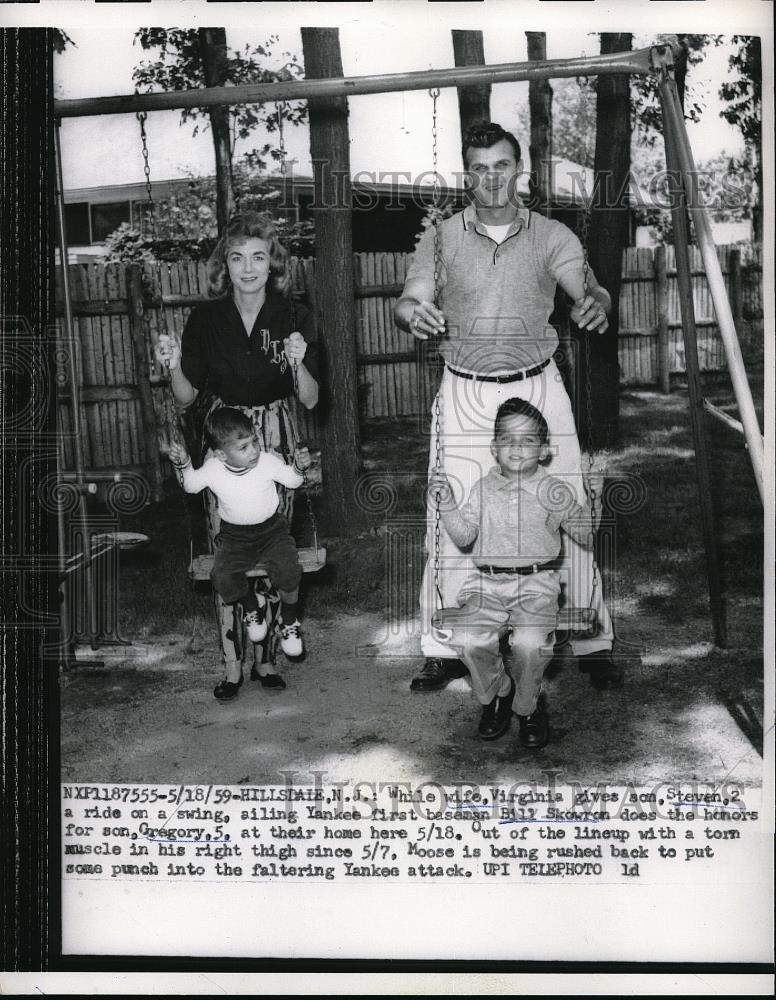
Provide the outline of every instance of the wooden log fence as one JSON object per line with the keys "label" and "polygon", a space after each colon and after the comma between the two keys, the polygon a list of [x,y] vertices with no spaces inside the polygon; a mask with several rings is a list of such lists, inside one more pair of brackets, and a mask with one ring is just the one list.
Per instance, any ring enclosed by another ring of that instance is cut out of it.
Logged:
{"label": "wooden log fence", "polygon": [[[167,440],[166,378],[153,357],[153,344],[161,332],[181,332],[191,307],[207,298],[207,276],[204,262],[183,261],[139,266],[97,263],[69,265],[77,343],[71,345],[81,386],[81,439],[87,476],[102,478],[109,472],[144,470],[156,494],[161,488],[160,442]],[[409,255],[398,253],[358,253],[354,255],[356,337],[362,420],[416,418],[430,411],[439,371],[438,367],[423,360],[428,348],[414,343],[393,324],[391,309],[402,289]],[[673,246],[653,248],[628,248],[624,253],[620,313],[620,383],[622,387],[655,386],[664,394],[685,371]],[[717,247],[739,338],[745,349],[762,350],[761,250],[756,246]],[[701,372],[719,372],[726,366],[698,249],[691,246],[691,272]],[[293,260],[293,293],[315,310],[314,260]],[[75,465],[70,404],[65,392],[59,398],[66,469]],[[299,408],[300,433],[314,444],[320,436],[316,413]]]}

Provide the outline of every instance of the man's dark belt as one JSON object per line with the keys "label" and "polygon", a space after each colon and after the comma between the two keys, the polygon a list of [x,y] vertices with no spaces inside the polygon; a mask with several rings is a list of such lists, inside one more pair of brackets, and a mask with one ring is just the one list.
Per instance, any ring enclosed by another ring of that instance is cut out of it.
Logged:
{"label": "man's dark belt", "polygon": [[483,375],[464,372],[458,370],[448,365],[450,372],[460,378],[485,382],[504,384],[527,379],[539,374],[549,365],[551,358],[548,358],[539,364],[533,367],[512,373],[499,375]]}
{"label": "man's dark belt", "polygon": [[560,556],[555,559],[544,563],[534,563],[526,566],[514,567],[491,565],[486,564],[477,566],[478,570],[489,575],[500,574],[532,575],[541,571],[554,570],[559,569],[563,561]]}

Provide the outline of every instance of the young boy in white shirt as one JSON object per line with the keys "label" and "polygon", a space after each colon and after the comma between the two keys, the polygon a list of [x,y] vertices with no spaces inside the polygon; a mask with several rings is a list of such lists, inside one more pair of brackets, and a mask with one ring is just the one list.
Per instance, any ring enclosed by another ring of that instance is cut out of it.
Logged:
{"label": "young boy in white shirt", "polygon": [[[298,614],[298,590],[302,572],[295,543],[286,518],[278,512],[279,499],[275,484],[280,483],[291,489],[299,488],[304,480],[302,469],[310,465],[306,449],[298,450],[293,468],[272,454],[260,450],[249,417],[236,408],[220,407],[210,412],[205,423],[205,437],[212,451],[200,468],[194,469],[184,446],[177,444],[170,445],[170,459],[180,469],[184,490],[192,494],[208,487],[217,498],[220,529],[215,539],[215,553],[211,577],[214,588],[226,604],[242,604],[248,635],[252,642],[262,642],[267,632],[264,601],[260,604],[246,573],[259,562],[264,565],[281,599],[281,646],[287,657],[298,658],[304,654]],[[237,695],[241,681],[223,680],[214,693],[219,700],[229,700]]]}

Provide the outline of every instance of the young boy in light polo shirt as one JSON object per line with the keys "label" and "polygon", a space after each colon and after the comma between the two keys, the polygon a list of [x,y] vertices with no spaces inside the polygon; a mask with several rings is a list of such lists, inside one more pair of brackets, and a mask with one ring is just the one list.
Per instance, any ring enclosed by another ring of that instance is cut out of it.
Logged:
{"label": "young boy in light polo shirt", "polygon": [[[549,735],[546,711],[540,694],[545,662],[542,650],[555,630],[560,589],[561,529],[583,546],[592,547],[592,519],[589,507],[577,504],[568,485],[542,468],[550,459],[548,423],[536,408],[521,398],[509,398],[498,408],[490,450],[497,464],[475,484],[465,505],[457,507],[450,484],[441,468],[432,475],[430,488],[439,498],[441,516],[448,534],[460,549],[471,550],[474,567],[457,594],[460,611],[452,625],[453,641],[470,673],[473,690],[483,708],[478,733],[483,740],[495,740],[508,730],[513,710],[519,719],[521,745],[534,749],[545,746]],[[500,651],[500,639],[508,629],[515,677],[508,675]]]}

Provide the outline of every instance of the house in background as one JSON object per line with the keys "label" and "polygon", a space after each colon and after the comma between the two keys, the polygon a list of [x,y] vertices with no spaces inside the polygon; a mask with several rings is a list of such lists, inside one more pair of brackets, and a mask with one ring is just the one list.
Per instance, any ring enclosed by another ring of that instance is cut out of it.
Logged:
{"label": "house in background", "polygon": [[[716,221],[711,219],[711,228],[714,241],[717,246],[724,246],[745,243],[753,243],[753,228],[751,219],[740,221]],[[655,245],[655,239],[650,226],[637,226],[635,236],[635,247],[650,247]]]}
{"label": "house in background", "polygon": [[[353,183],[352,219],[354,251],[411,251],[432,197],[430,188],[407,184],[357,182]],[[65,192],[65,223],[71,263],[100,259],[106,238],[124,222],[139,230],[148,207],[147,189],[144,183],[74,189]],[[294,176],[285,180],[278,177],[265,178],[266,185],[277,189],[284,203],[282,213],[297,222],[315,218],[315,184],[311,177]],[[154,200],[159,201],[185,189],[191,181],[180,178],[151,182]],[[444,188],[441,193],[443,199],[463,205],[463,191]]]}
{"label": "house in background", "polygon": [[[355,180],[353,184],[352,212],[354,252],[412,252],[432,198],[431,186],[393,180],[389,182]],[[106,237],[123,223],[139,228],[148,206],[145,183],[73,189],[65,192],[65,215],[70,262],[100,259]],[[593,191],[593,170],[567,160],[554,159],[552,173],[552,198],[550,214],[576,231],[580,229],[580,216]],[[285,214],[290,213],[296,222],[314,218],[316,208],[313,178],[294,175],[284,180],[274,176],[264,179],[267,185],[283,193]],[[627,245],[648,246],[654,243],[648,227],[637,225],[636,209],[663,207],[646,191],[631,182],[629,222]],[[712,223],[717,243],[737,242],[751,238],[751,227],[744,223]],[[187,177],[151,182],[155,201],[171,196],[191,183]],[[443,187],[439,191],[441,200],[459,210],[467,201],[463,187]],[[521,197],[528,199],[528,175],[524,174],[518,187]]]}

